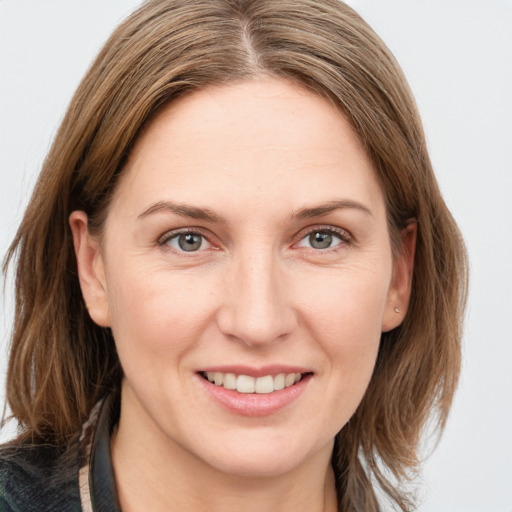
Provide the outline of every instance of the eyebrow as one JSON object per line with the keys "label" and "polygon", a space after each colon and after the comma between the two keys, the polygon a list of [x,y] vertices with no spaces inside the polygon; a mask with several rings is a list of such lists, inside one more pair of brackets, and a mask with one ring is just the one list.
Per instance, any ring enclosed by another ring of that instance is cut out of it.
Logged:
{"label": "eyebrow", "polygon": [[201,208],[184,204],[176,203],[168,201],[159,201],[151,206],[139,215],[138,218],[141,219],[157,212],[167,211],[182,217],[206,221],[214,223],[227,224],[225,219],[208,208]]}
{"label": "eyebrow", "polygon": [[[219,224],[228,224],[224,218],[208,208],[201,208],[189,205],[167,201],[159,201],[148,208],[137,217],[141,219],[157,212],[166,211],[182,217],[206,221]],[[373,217],[371,210],[357,201],[343,199],[333,201],[313,207],[299,209],[291,215],[292,219],[301,220],[324,216],[336,210],[343,209],[355,209]]]}
{"label": "eyebrow", "polygon": [[345,199],[340,200],[336,200],[310,208],[303,208],[297,211],[292,214],[292,219],[296,219],[301,220],[324,216],[338,209],[356,209],[370,216],[374,216],[371,210],[362,204],[356,201]]}

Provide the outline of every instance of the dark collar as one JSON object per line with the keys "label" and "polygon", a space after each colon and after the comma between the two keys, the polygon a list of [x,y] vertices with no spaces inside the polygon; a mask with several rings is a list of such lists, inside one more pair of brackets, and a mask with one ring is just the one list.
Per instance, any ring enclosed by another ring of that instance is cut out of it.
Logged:
{"label": "dark collar", "polygon": [[79,456],[80,460],[79,480],[81,504],[84,512],[121,512],[116,490],[110,451],[110,442],[112,433],[119,419],[120,402],[118,394],[111,394],[94,407],[88,420],[83,427],[80,442]]}

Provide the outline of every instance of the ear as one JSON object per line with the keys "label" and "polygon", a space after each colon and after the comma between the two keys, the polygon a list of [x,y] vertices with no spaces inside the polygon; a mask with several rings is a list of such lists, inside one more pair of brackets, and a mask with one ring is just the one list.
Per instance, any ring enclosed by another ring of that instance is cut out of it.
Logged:
{"label": "ear", "polygon": [[401,245],[394,259],[393,266],[393,275],[388,292],[385,310],[382,325],[382,332],[387,332],[399,326],[402,322],[408,309],[412,286],[412,281],[417,233],[417,221],[412,221],[401,231]]}
{"label": "ear", "polygon": [[88,224],[88,219],[86,213],[82,211],[73,211],[69,218],[69,222],[73,236],[74,247],[77,264],[80,285],[85,303],[90,316],[95,323],[103,327],[110,327],[110,315],[107,297],[107,289],[103,261],[100,249],[99,241],[89,233]]}

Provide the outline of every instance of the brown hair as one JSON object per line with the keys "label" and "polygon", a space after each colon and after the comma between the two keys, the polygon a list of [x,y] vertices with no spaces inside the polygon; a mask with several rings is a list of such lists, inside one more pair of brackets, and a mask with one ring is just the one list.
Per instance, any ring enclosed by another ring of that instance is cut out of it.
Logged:
{"label": "brown hair", "polygon": [[[418,444],[426,421],[433,413],[441,430],[445,423],[459,375],[461,326],[466,294],[466,256],[460,233],[441,196],[430,163],[421,124],[412,96],[395,60],[377,35],[353,10],[337,0],[149,0],[112,34],[77,90],[45,162],[30,203],[6,259],[3,272],[17,256],[15,321],[9,363],[7,397],[12,412],[23,430],[23,440],[64,443],[80,427],[94,403],[118,384],[122,373],[110,331],[92,323],[81,298],[68,216],[75,209],[85,210],[93,228],[100,232],[115,185],[138,134],[164,105],[187,92],[210,85],[265,75],[282,77],[299,83],[334,101],[352,123],[374,163],[385,194],[391,238],[398,247],[400,231],[413,219],[419,224],[411,302],[402,326],[383,335],[374,375],[361,405],[336,438],[333,460],[341,511],[379,511],[374,487],[376,483],[405,511],[413,504],[394,482],[408,480],[418,465]],[[384,476],[389,469],[394,479]]]}

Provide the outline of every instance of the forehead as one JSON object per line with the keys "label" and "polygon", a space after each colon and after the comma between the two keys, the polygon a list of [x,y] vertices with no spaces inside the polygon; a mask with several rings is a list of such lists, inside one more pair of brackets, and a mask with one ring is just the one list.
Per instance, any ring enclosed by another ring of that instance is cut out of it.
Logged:
{"label": "forehead", "polygon": [[165,107],[139,138],[124,170],[116,195],[136,195],[138,200],[147,201],[157,193],[164,195],[182,194],[183,200],[204,202],[204,191],[211,191],[210,202],[217,197],[224,201],[227,192],[231,192],[234,206],[237,198],[285,203],[289,199],[294,198],[298,201],[324,201],[348,194],[359,195],[358,199],[373,202],[380,200],[381,193],[372,164],[350,124],[343,114],[326,99],[299,85],[283,80],[267,78],[207,88],[187,95]]}

